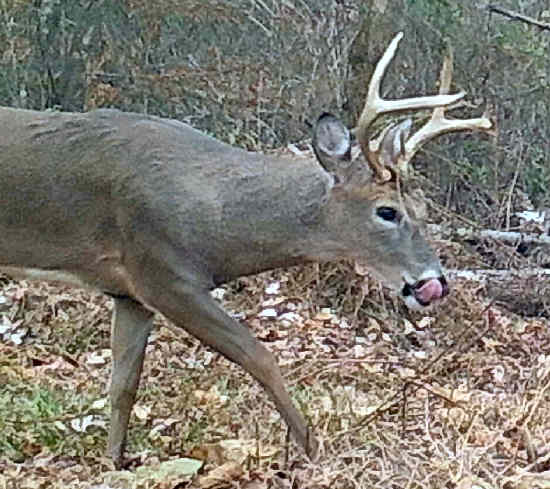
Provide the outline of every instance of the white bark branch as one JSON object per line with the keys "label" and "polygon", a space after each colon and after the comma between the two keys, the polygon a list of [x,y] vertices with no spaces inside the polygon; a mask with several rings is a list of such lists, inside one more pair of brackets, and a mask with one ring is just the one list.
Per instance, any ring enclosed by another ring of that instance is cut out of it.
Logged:
{"label": "white bark branch", "polygon": [[476,270],[448,270],[446,271],[450,278],[454,280],[458,279],[462,279],[471,281],[484,283],[491,280],[504,281],[535,279],[540,278],[546,280],[550,277],[550,269],[538,268],[526,268],[518,270],[500,270],[490,269],[484,270],[480,269]]}
{"label": "white bark branch", "polygon": [[436,234],[440,234],[444,236],[458,236],[463,239],[491,239],[509,243],[520,243],[518,242],[550,245],[550,236],[544,234],[500,231],[494,230],[477,230],[469,228],[445,229],[438,225],[428,225],[430,231]]}

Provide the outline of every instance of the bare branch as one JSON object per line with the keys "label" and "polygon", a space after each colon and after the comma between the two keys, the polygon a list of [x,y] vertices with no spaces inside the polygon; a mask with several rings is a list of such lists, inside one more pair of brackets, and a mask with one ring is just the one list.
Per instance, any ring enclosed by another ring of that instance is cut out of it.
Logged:
{"label": "bare branch", "polygon": [[431,233],[441,235],[446,237],[455,236],[465,240],[494,240],[509,244],[520,243],[541,245],[550,246],[550,237],[546,234],[538,233],[502,231],[486,229],[485,230],[469,228],[447,229],[437,225],[427,225]]}
{"label": "bare branch", "polygon": [[512,281],[540,279],[547,280],[550,275],[550,269],[533,267],[519,270],[504,270],[488,269],[466,270],[447,270],[449,277],[454,280],[461,279],[482,283],[492,281]]}
{"label": "bare branch", "polygon": [[545,23],[524,15],[501,7],[496,5],[488,5],[487,8],[490,12],[494,12],[500,14],[509,18],[533,25],[543,30],[550,30],[550,23]]}

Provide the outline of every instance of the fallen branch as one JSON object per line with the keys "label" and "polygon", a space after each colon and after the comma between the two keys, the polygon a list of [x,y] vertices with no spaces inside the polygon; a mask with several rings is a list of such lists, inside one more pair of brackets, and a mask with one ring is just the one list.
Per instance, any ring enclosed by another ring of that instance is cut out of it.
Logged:
{"label": "fallen branch", "polygon": [[469,240],[475,240],[490,239],[500,241],[507,243],[524,243],[550,245],[550,236],[545,234],[516,232],[492,230],[478,230],[470,228],[447,229],[437,225],[428,225],[429,228],[432,233],[442,235],[446,237],[457,236],[462,239]]}
{"label": "fallen branch", "polygon": [[550,30],[550,24],[548,23],[542,22],[532,18],[524,15],[501,7],[496,5],[488,5],[487,8],[490,12],[498,13],[509,18],[533,25],[543,30]]}
{"label": "fallen branch", "polygon": [[460,228],[455,231],[457,235],[466,239],[471,239],[475,238],[482,239],[491,239],[510,243],[529,243],[550,245],[550,236],[536,233],[529,233],[513,232],[490,230],[482,230],[476,231],[464,228]]}
{"label": "fallen branch", "polygon": [[550,269],[533,267],[531,268],[524,268],[516,270],[497,270],[493,269],[463,270],[447,270],[448,275],[453,279],[463,279],[471,281],[480,282],[484,283],[491,280],[503,281],[526,280],[532,280],[542,278],[547,279],[550,275]]}

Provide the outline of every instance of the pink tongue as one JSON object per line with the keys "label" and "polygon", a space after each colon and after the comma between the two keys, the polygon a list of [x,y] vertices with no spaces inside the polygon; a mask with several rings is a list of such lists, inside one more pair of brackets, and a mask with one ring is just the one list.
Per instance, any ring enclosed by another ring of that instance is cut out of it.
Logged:
{"label": "pink tongue", "polygon": [[442,297],[443,289],[441,282],[437,279],[431,279],[419,288],[415,290],[415,296],[421,301],[425,303],[430,303],[434,300],[438,299]]}

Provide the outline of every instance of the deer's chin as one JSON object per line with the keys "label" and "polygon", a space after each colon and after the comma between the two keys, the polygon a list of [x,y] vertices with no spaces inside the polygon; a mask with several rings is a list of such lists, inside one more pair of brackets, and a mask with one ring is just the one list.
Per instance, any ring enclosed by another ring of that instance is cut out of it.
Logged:
{"label": "deer's chin", "polygon": [[366,263],[361,262],[357,261],[354,261],[354,270],[357,275],[362,276],[366,276],[370,274],[371,272],[369,268]]}
{"label": "deer's chin", "polygon": [[411,295],[405,296],[401,295],[401,297],[407,308],[411,310],[418,311],[422,310],[429,309],[432,304],[421,304],[415,297]]}

